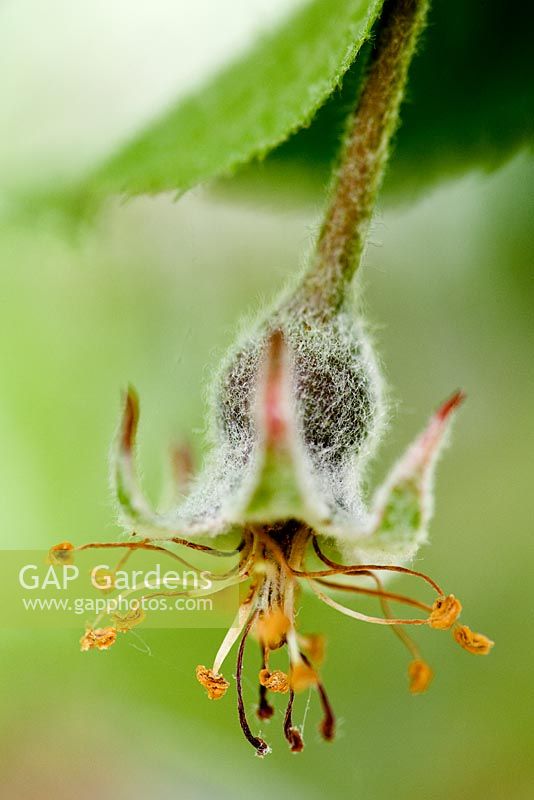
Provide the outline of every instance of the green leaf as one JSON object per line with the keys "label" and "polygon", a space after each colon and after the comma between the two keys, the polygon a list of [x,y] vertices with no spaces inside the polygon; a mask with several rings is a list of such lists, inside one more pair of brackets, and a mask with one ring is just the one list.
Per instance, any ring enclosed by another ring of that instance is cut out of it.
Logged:
{"label": "green leaf", "polygon": [[301,127],[307,125],[337,86],[360,50],[382,5],[382,0],[316,0],[308,4],[272,35],[264,36],[250,53],[217,75],[214,80],[168,112],[108,161],[84,187],[97,193],[120,192],[130,195],[171,190],[183,191],[202,181],[233,172],[237,167],[265,154]]}
{"label": "green leaf", "polygon": [[[271,194],[278,204],[285,198],[299,200],[320,197],[329,179],[348,113],[354,107],[365,60],[360,52],[381,9],[382,0],[312,0],[273,34],[263,37],[245,57],[220,72],[212,81],[172,108],[112,157],[72,195],[85,211],[110,192],[131,195],[164,191],[181,192],[213,178],[225,178],[220,184],[226,191],[249,189]],[[428,27],[410,73],[408,92],[384,190],[386,197],[407,197],[441,178],[477,167],[492,169],[532,141],[534,122],[530,93],[534,80],[530,47],[530,32],[534,26],[534,5],[523,8],[520,24],[512,24],[509,4],[504,0],[494,0],[489,10],[481,1],[468,3],[463,0],[434,0]]]}
{"label": "green leaf", "polygon": [[[509,3],[504,0],[494,0],[489,9],[482,1],[467,3],[462,0],[433,0],[428,27],[410,71],[408,95],[401,111],[402,122],[388,169],[384,193],[391,198],[413,194],[445,176],[454,176],[472,168],[493,169],[522,148],[531,146],[534,132],[534,106],[531,99],[534,73],[531,51],[531,32],[534,27],[534,6],[530,4],[522,9],[521,19],[514,22]],[[328,180],[343,131],[346,114],[354,102],[361,71],[359,58],[345,76],[341,90],[335,92],[315,117],[313,124],[274,150],[262,165],[253,165],[241,174],[236,186],[261,185],[279,196],[290,184],[304,195],[317,194]]]}
{"label": "green leaf", "polygon": [[474,166],[489,169],[499,166],[519,149],[532,143],[534,131],[534,107],[531,96],[534,79],[533,61],[531,55],[534,20],[534,5],[526,4],[515,19],[508,0],[495,0],[489,5],[482,1],[466,3],[462,0],[436,0],[432,7],[427,40],[416,64],[399,134],[397,151],[391,165],[389,186],[396,190],[419,186],[444,174],[459,173]]}

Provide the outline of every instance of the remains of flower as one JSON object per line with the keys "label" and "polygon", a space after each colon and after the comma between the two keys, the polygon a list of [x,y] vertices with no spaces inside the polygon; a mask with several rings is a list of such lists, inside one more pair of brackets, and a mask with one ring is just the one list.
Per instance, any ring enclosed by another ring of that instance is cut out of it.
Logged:
{"label": "remains of flower", "polygon": [[[142,549],[165,553],[184,562],[172,549],[173,544],[235,563],[224,572],[210,572],[213,593],[233,584],[245,584],[249,590],[210,667],[197,666],[197,678],[212,700],[224,698],[230,685],[220,670],[238,639],[236,673],[238,719],[245,736],[260,757],[269,752],[268,743],[251,729],[245,710],[242,681],[245,646],[250,633],[258,640],[261,654],[257,715],[262,722],[274,716],[268,693],[289,694],[283,730],[292,753],[303,750],[303,735],[292,719],[295,693],[314,688],[322,707],[321,735],[329,742],[335,736],[335,718],[319,672],[325,645],[321,636],[301,633],[296,624],[300,587],[310,589],[322,603],[351,618],[390,627],[412,656],[408,666],[409,688],[415,694],[426,691],[433,674],[406,630],[408,626],[452,631],[454,640],[470,653],[487,654],[494,643],[457,622],[462,604],[428,575],[406,566],[426,539],[431,516],[434,468],[453,416],[464,396],[458,391],[445,401],[390,473],[367,508],[360,487],[367,462],[377,446],[384,416],[381,381],[372,350],[351,303],[351,287],[386,159],[389,140],[395,127],[408,67],[427,10],[425,0],[392,0],[380,25],[366,82],[359,100],[315,256],[303,277],[233,349],[221,367],[213,397],[213,449],[199,477],[188,484],[188,494],[179,506],[164,514],[152,509],[139,486],[133,457],[139,412],[137,397],[131,388],[126,395],[122,419],[113,449],[112,474],[122,522],[132,539],[125,542],[87,544],[77,548],[64,542],[50,552],[56,563],[72,558],[72,551],[98,547],[124,548],[127,554]],[[89,628],[81,640],[82,650],[108,648],[117,636],[142,620],[115,619],[113,627]],[[398,573],[427,586],[435,595],[431,602],[385,589],[382,577]],[[340,593],[373,597],[380,602],[382,616],[370,616],[333,598]],[[288,671],[270,669],[271,652],[287,649]],[[405,617],[392,613],[391,603],[416,608],[423,616]]]}

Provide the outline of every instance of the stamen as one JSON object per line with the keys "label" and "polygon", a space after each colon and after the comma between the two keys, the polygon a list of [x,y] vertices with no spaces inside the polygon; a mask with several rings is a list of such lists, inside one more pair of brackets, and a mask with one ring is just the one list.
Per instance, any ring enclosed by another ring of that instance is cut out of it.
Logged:
{"label": "stamen", "polygon": [[110,570],[100,568],[97,573],[92,575],[91,579],[92,585],[104,594],[106,594],[115,591],[116,575],[116,569]]}
{"label": "stamen", "polygon": [[[408,596],[385,591],[381,588],[376,590],[368,588],[327,581],[323,579],[317,579],[316,582],[322,585],[333,589],[379,597],[380,598],[393,600],[407,604],[430,612],[432,607]],[[379,580],[369,572],[368,577],[372,577]]]}
{"label": "stamen", "polygon": [[88,627],[80,640],[80,648],[82,652],[94,649],[101,651],[109,649],[115,643],[117,636],[117,630],[113,627],[109,626],[104,628],[96,628]]}
{"label": "stamen", "polygon": [[480,655],[487,655],[495,643],[484,635],[474,632],[466,625],[461,626],[459,625],[454,628],[453,633],[454,638],[459,645],[464,649],[473,654]]}
{"label": "stamen", "polygon": [[125,633],[129,631],[134,627],[142,623],[146,616],[141,604],[140,602],[135,607],[131,608],[123,614],[116,612],[111,615],[113,620],[115,629],[120,632]]}
{"label": "stamen", "polygon": [[312,542],[314,550],[319,559],[328,566],[335,569],[344,568],[344,566],[338,563],[333,561],[324,554],[319,545],[317,537],[315,534],[312,538]]}
{"label": "stamen", "polygon": [[132,555],[134,551],[132,550],[127,550],[121,557],[116,565],[114,569],[114,573],[123,568],[124,566]]}
{"label": "stamen", "polygon": [[291,664],[290,681],[291,689],[297,693],[313,686],[314,687],[318,685],[318,678],[316,672],[307,659],[308,658],[301,656],[298,662]]}
{"label": "stamen", "polygon": [[326,644],[325,637],[319,634],[311,634],[305,635],[301,634],[297,634],[298,643],[312,662],[319,665],[323,662],[325,654]]}
{"label": "stamen", "polygon": [[[230,586],[237,585],[247,580],[247,577],[237,577],[234,581],[226,585],[214,585],[210,588],[202,589],[166,590],[157,590],[140,596],[139,601],[145,604],[153,598],[166,597],[178,597],[195,598],[208,597],[222,592]],[[136,585],[130,589],[121,593],[118,598],[124,598],[141,589],[144,584],[142,583]],[[156,582],[157,586],[161,582]]]}
{"label": "stamen", "polygon": [[[137,601],[141,607],[153,598],[164,597],[185,597],[190,598],[201,597],[205,597],[219,593],[229,587],[221,585],[218,586],[214,585],[209,589],[189,590],[158,590],[141,595]],[[127,590],[121,591],[116,600],[120,602],[145,587],[145,582],[133,586]],[[93,627],[97,625],[101,619],[109,613],[109,607],[100,612],[93,623]],[[233,583],[240,583],[248,579],[245,577],[238,577]],[[155,584],[160,586],[160,580]]]}
{"label": "stamen", "polygon": [[[76,551],[82,551],[92,549],[125,549],[131,552],[137,550],[145,550],[162,553],[177,561],[189,570],[200,574],[200,568],[192,564],[166,548],[166,547],[153,543],[157,541],[173,541],[168,539],[154,540],[145,538],[141,540],[122,542],[93,542],[84,544],[73,549]],[[240,563],[226,573],[218,574],[211,571],[203,570],[204,576],[209,578],[213,581],[218,581],[225,580],[234,575],[238,574],[243,570]],[[188,542],[195,549],[202,549],[206,546],[197,546],[196,543]],[[124,564],[125,556],[116,568],[117,570],[120,564]],[[183,544],[187,540],[182,540]]]}
{"label": "stamen", "polygon": [[[413,659],[408,668],[408,673],[410,681],[410,690],[413,694],[424,692],[428,687],[433,677],[433,672],[427,663],[421,658],[419,649],[415,643],[402,627],[393,625],[391,629],[412,655]],[[435,608],[405,596],[384,591],[380,579],[370,570],[364,573],[376,582],[378,592],[366,588],[336,584],[319,579],[319,583],[348,591],[379,596],[384,615],[388,619],[393,619],[389,606],[388,600],[394,600],[418,607],[429,612]],[[316,537],[314,537],[313,543],[316,554],[323,562],[334,568],[338,565],[323,554],[319,547]]]}
{"label": "stamen", "polygon": [[456,599],[454,595],[450,594],[451,595],[438,597],[433,604],[431,613],[428,622],[430,627],[441,630],[448,630],[454,623],[460,614],[462,609],[460,601]]}
{"label": "stamen", "polygon": [[260,529],[256,529],[254,532],[257,539],[259,539],[263,544],[275,557],[281,567],[288,576],[296,573],[289,564],[283,551],[279,544],[273,540],[270,536],[266,534]]}
{"label": "stamen", "polygon": [[292,711],[294,699],[294,691],[290,690],[289,700],[286,710],[284,721],[284,735],[290,746],[290,750],[294,753],[301,752],[304,747],[304,742],[301,733],[297,728],[293,726],[292,715]]}
{"label": "stamen", "polygon": [[359,565],[345,566],[329,559],[321,550],[318,543],[317,537],[314,535],[312,540],[314,549],[321,561],[332,567],[331,571],[300,573],[304,577],[325,577],[336,574],[356,574],[367,571],[392,571],[410,575],[420,578],[426,582],[441,596],[445,594],[437,583],[431,578],[424,573],[400,566],[390,565]]}
{"label": "stamen", "polygon": [[68,541],[64,541],[54,546],[49,550],[48,557],[48,562],[53,565],[72,565],[74,561],[73,553],[75,549],[74,545]]}
{"label": "stamen", "polygon": [[287,642],[290,661],[290,687],[295,691],[301,691],[317,684],[317,675],[310,663],[300,650],[295,629],[293,627],[288,631]]}
{"label": "stamen", "polygon": [[218,674],[202,665],[198,665],[196,668],[196,677],[200,684],[206,689],[209,699],[214,700],[222,698],[226,694],[229,684],[221,674]]}
{"label": "stamen", "polygon": [[271,650],[276,650],[284,644],[287,632],[290,626],[290,621],[286,615],[278,605],[277,607],[260,615],[256,624],[256,631],[259,639]]}
{"label": "stamen", "polygon": [[346,607],[338,603],[331,598],[327,596],[317,589],[313,580],[309,580],[310,586],[319,599],[326,604],[346,615],[362,621],[386,625],[423,625],[427,624],[427,619],[410,619],[384,618],[369,616]]}
{"label": "stamen", "polygon": [[228,551],[224,551],[194,542],[178,537],[171,537],[173,538],[159,540],[154,538],[154,541],[167,541],[199,551],[204,552],[216,557],[232,557],[238,555],[244,547],[245,541],[242,539],[240,543],[236,549]]}
{"label": "stamen", "polygon": [[260,685],[275,693],[287,693],[289,689],[289,678],[285,672],[278,670],[271,672],[267,669],[262,669],[259,673],[259,681]]}
{"label": "stamen", "polygon": [[433,672],[427,663],[421,659],[415,659],[409,664],[408,673],[410,681],[410,690],[412,694],[417,694],[425,692],[429,685],[433,677]]}
{"label": "stamen", "polygon": [[240,643],[237,658],[236,680],[237,686],[238,710],[239,721],[244,734],[247,740],[255,749],[258,756],[262,758],[271,751],[269,746],[262,738],[254,736],[249,726],[245,711],[242,692],[242,676],[244,649],[247,637],[255,620],[256,614],[252,614],[247,624]]}
{"label": "stamen", "polygon": [[[411,654],[413,659],[408,666],[409,688],[413,694],[424,692],[429,685],[433,677],[433,673],[430,667],[421,657],[419,649],[417,645],[405,629],[399,626],[392,626],[392,631]],[[380,597],[380,601],[385,617],[392,618],[392,614],[388,600],[384,597]],[[376,582],[379,589],[383,590],[379,577],[371,573]]]}
{"label": "stamen", "polygon": [[228,630],[217,652],[213,665],[213,672],[218,673],[224,661],[243,630],[251,611],[253,601],[258,593],[255,588],[246,600],[240,606],[237,614],[231,626]]}

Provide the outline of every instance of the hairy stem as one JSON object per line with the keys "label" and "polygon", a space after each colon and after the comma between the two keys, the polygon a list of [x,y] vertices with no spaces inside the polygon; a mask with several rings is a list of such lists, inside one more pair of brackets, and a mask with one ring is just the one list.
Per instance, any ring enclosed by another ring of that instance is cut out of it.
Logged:
{"label": "hairy stem", "polygon": [[368,67],[367,75],[355,110],[349,120],[348,130],[334,184],[330,202],[320,234],[312,267],[305,277],[300,298],[310,310],[323,316],[336,311],[342,303],[346,287],[351,280],[360,262],[368,228],[387,162],[391,140],[399,122],[399,111],[405,90],[409,66],[414,53],[418,37],[424,25],[428,8],[428,0],[386,0]]}

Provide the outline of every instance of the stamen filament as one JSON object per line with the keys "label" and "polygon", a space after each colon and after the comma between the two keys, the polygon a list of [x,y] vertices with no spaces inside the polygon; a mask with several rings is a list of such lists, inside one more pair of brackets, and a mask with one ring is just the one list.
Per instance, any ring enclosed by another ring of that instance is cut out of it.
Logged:
{"label": "stamen filament", "polygon": [[253,602],[258,594],[255,590],[248,600],[241,604],[232,625],[228,630],[218,650],[214,660],[212,669],[215,674],[219,673],[223,663],[230,651],[242,632],[245,625],[250,614]]}
{"label": "stamen filament", "polygon": [[289,564],[284,553],[279,544],[261,530],[255,530],[255,535],[273,555],[275,555],[276,559],[286,574],[290,576],[294,572],[292,568]]}
{"label": "stamen filament", "polygon": [[363,571],[393,571],[418,577],[427,583],[441,596],[446,594],[434,580],[424,573],[400,566],[392,565],[356,565],[346,566],[331,560],[323,553],[319,546],[316,535],[312,539],[314,550],[321,561],[332,568],[331,572],[323,571],[303,573],[297,573],[303,577],[325,577],[329,575],[340,574],[357,574]]}
{"label": "stamen filament", "polygon": [[[408,650],[412,656],[414,660],[420,660],[421,656],[420,651],[417,645],[409,635],[406,630],[399,626],[392,626],[391,630]],[[392,618],[392,613],[388,601],[384,595],[380,599],[381,606],[385,617]],[[373,575],[379,587],[382,588],[381,583],[378,577]]]}
{"label": "stamen filament", "polygon": [[290,662],[293,667],[297,664],[302,661],[301,653],[299,647],[297,636],[294,626],[292,625],[286,636],[289,656]]}
{"label": "stamen filament", "polygon": [[315,585],[314,580],[309,580],[309,584],[314,592],[321,601],[338,611],[350,617],[363,621],[377,624],[390,625],[427,625],[427,619],[409,619],[385,618],[369,616],[349,608],[340,604],[320,591]]}
{"label": "stamen filament", "polygon": [[[161,545],[154,544],[153,541],[175,541],[173,540],[152,540],[142,539],[144,540],[125,542],[97,542],[87,543],[74,548],[75,551],[83,551],[91,549],[126,549],[131,552],[139,549],[162,553],[177,561],[190,570],[197,573],[204,572],[204,574],[212,580],[224,580],[236,573],[240,569],[240,565],[238,565],[228,572],[221,575],[206,570],[202,570]],[[194,543],[187,543],[195,549],[204,549],[204,546],[198,546]],[[240,551],[235,551],[235,553],[228,553],[228,555],[235,555]],[[119,564],[123,564],[122,560]]]}
{"label": "stamen filament", "polygon": [[407,574],[421,578],[432,586],[439,596],[443,596],[444,592],[440,588],[433,580],[424,574],[404,567],[387,565],[360,565],[356,566],[342,567],[335,569],[311,571],[303,571],[293,570],[294,576],[309,578],[318,578],[327,577],[333,575],[353,575],[364,574],[373,571],[393,571]]}
{"label": "stamen filament", "polygon": [[152,544],[148,539],[142,539],[144,540],[131,542],[94,542],[85,544],[75,548],[78,552],[90,549],[114,549],[125,548],[131,551],[139,549],[162,553],[168,555],[172,558],[193,571],[200,572],[199,569],[176,554],[159,545]]}
{"label": "stamen filament", "polygon": [[[416,607],[429,612],[433,609],[431,606],[417,600],[404,595],[388,592],[381,589],[374,589],[328,581],[321,579],[316,579],[316,582],[322,585],[333,589],[362,594],[379,597],[379,598],[392,600]],[[369,572],[369,577],[375,577],[378,582],[378,579]]]}
{"label": "stamen filament", "polygon": [[[227,586],[219,586],[211,589],[206,588],[199,590],[186,589],[176,590],[156,591],[141,595],[138,599],[139,604],[156,597],[179,597],[196,598],[205,597],[222,592]],[[133,585],[129,590],[124,590],[117,596],[109,599],[108,607],[98,614],[92,625],[95,628],[102,618],[109,614],[109,610],[112,602],[118,604],[136,592],[146,587],[144,583]],[[156,586],[164,581],[163,579],[155,581]],[[244,577],[235,582],[242,582],[248,578]]]}
{"label": "stamen filament", "polygon": [[[386,592],[384,590],[380,579],[372,571],[366,573],[362,573],[374,580],[378,588],[378,592],[365,588],[346,585],[328,582],[322,579],[317,579],[317,582],[323,585],[354,592],[378,595],[385,618],[394,618],[387,601],[391,599],[395,600],[419,607],[430,612],[432,607],[402,595]],[[417,660],[421,658],[420,650],[414,641],[402,627],[393,625],[391,629],[412,655]],[[332,565],[336,564],[321,553],[314,536],[314,544],[315,550],[323,562]]]}
{"label": "stamen filament", "polygon": [[[164,539],[160,541],[171,541],[176,544],[200,551],[208,553],[213,556],[218,557],[232,557],[238,555],[243,549],[245,545],[245,541],[243,538],[236,549],[228,551],[224,551],[205,545],[187,540],[179,537],[173,537],[170,539]],[[153,541],[159,541],[157,539]]]}

